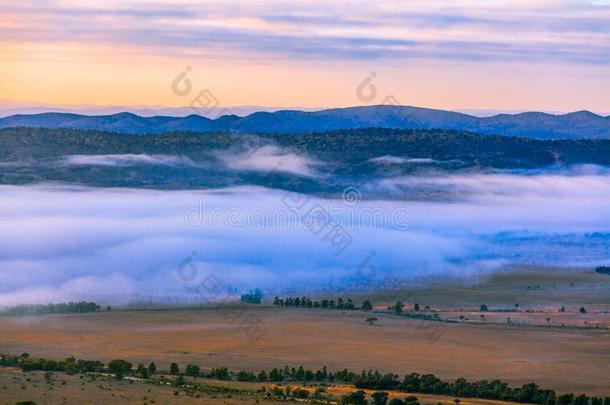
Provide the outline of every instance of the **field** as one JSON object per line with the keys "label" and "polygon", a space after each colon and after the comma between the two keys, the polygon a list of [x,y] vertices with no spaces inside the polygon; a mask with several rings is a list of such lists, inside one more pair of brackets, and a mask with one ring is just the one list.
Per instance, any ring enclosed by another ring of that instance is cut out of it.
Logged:
{"label": "field", "polygon": [[[316,369],[326,366],[331,370],[347,368],[356,372],[367,369],[404,374],[413,372],[432,373],[445,381],[463,377],[470,380],[499,379],[516,386],[530,382],[562,392],[586,393],[590,395],[610,395],[610,278],[590,271],[535,269],[522,268],[481,280],[471,285],[447,286],[437,283],[415,292],[421,310],[416,313],[411,309],[414,292],[405,291],[370,296],[376,308],[374,312],[249,306],[240,315],[261,321],[261,336],[256,341],[235,317],[235,308],[124,310],[83,314],[0,318],[0,352],[18,354],[26,351],[35,357],[61,359],[69,356],[106,361],[118,358],[147,364],[154,360],[160,369],[167,370],[170,362],[199,364],[202,368],[225,367],[237,371],[242,369],[255,371],[288,365]],[[406,315],[435,314],[446,322],[415,319],[379,311],[398,296],[404,296]],[[144,392],[130,394],[124,383],[112,382],[140,402]],[[20,392],[20,384],[5,379],[3,384],[9,384],[9,392]],[[364,321],[371,315],[379,319],[373,326]],[[481,303],[490,307],[488,312],[479,312]],[[586,308],[586,313],[579,312],[581,306]],[[354,297],[356,303],[364,297]]]}
{"label": "field", "polygon": [[[118,381],[112,378],[84,377],[57,373],[47,380],[42,372],[23,373],[19,370],[13,369],[0,370],[0,404],[14,404],[18,401],[33,401],[39,404],[114,404],[118,403],[127,404],[185,404],[190,403],[235,405],[252,402],[252,393],[247,391],[221,394],[209,393],[202,393],[198,396],[187,396],[182,392],[171,387],[154,385],[138,381],[128,380]],[[260,400],[259,403],[264,405],[279,402]]]}
{"label": "field", "polygon": [[[187,404],[192,403],[220,405],[237,405],[247,403],[255,403],[263,405],[289,403],[294,401],[266,400],[255,396],[263,386],[267,389],[272,388],[275,384],[225,382],[198,379],[205,385],[205,389],[193,395],[182,389],[159,385],[137,380],[117,380],[109,377],[79,376],[56,374],[47,379],[42,372],[24,373],[16,369],[2,369],[0,373],[0,404],[11,404],[24,399],[44,404],[115,404],[119,401],[123,404]],[[448,405],[454,403],[454,397],[421,394],[416,397],[424,403]],[[333,385],[326,388],[326,395],[335,401],[348,392],[353,392],[355,388],[339,385]],[[509,402],[474,399],[461,399],[461,405],[509,405]],[[405,398],[405,393],[390,392],[389,398]],[[298,387],[313,392],[314,387]],[[285,389],[285,384],[278,386]],[[372,392],[367,390],[367,395]]]}

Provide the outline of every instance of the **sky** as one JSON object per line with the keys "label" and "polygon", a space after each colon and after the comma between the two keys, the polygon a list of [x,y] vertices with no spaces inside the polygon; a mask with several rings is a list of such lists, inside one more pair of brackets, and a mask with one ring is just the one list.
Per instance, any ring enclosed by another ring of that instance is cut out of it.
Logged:
{"label": "sky", "polygon": [[244,0],[219,1],[115,0],[0,0],[0,98],[4,103],[68,105],[187,106],[193,103],[226,106],[273,106],[317,108],[388,103],[451,109],[478,109],[572,111],[585,109],[606,114],[610,108],[610,0],[460,0],[448,1],[404,0],[368,1],[274,0],[255,2]]}

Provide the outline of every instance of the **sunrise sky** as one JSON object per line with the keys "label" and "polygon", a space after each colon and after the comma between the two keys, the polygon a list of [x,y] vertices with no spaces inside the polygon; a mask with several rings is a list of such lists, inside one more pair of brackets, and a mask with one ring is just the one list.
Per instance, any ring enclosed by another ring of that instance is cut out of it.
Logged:
{"label": "sunrise sky", "polygon": [[[542,0],[368,1],[276,0],[188,1],[0,0],[0,98],[6,103],[19,103],[183,106],[188,105],[200,90],[209,89],[223,106],[249,105],[317,108],[381,103],[385,97],[393,95],[401,104],[452,109],[534,109],[550,111],[588,110],[610,113],[610,0],[584,1]],[[188,65],[192,91],[182,96],[171,90],[173,81]],[[374,72],[371,83],[378,93],[365,99],[357,96],[357,87]]]}

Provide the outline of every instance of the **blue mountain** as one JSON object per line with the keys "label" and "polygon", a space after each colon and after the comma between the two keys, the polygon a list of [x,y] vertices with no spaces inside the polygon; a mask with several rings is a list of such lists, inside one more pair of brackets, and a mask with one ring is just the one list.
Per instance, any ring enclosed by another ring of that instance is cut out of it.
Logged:
{"label": "blue mountain", "polygon": [[199,132],[222,131],[295,134],[299,133],[368,128],[464,130],[484,134],[493,134],[541,139],[610,139],[610,118],[583,111],[559,115],[537,112],[529,112],[517,114],[500,114],[489,117],[477,117],[456,112],[407,106],[378,105],[331,109],[311,112],[291,110],[272,112],[258,112],[242,117],[227,114],[214,120],[197,115],[182,117],[157,116],[143,117],[127,112],[110,115],[91,116],[68,113],[19,114],[0,119],[0,128],[23,127],[90,129],[132,134],[147,134],[174,131],[186,131]]}

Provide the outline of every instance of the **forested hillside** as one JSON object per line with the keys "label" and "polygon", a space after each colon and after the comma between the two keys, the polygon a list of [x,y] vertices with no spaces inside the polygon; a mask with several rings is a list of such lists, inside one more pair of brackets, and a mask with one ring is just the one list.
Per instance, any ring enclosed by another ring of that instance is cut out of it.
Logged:
{"label": "forested hillside", "polygon": [[[13,128],[0,130],[0,182],[4,184],[20,184],[45,181],[56,181],[103,186],[121,186],[167,188],[223,187],[232,185],[251,184],[317,192],[333,192],[348,184],[365,182],[369,179],[444,171],[530,170],[534,169],[557,170],[575,165],[592,164],[602,166],[610,166],[610,140],[567,140],[547,141],[510,137],[480,135],[463,131],[367,129],[293,135],[281,134],[247,134],[231,132],[196,133],[178,132],[141,136],[104,132],[61,129]],[[307,174],[289,167],[294,161],[311,169]],[[254,157],[253,167],[243,165]]]}

